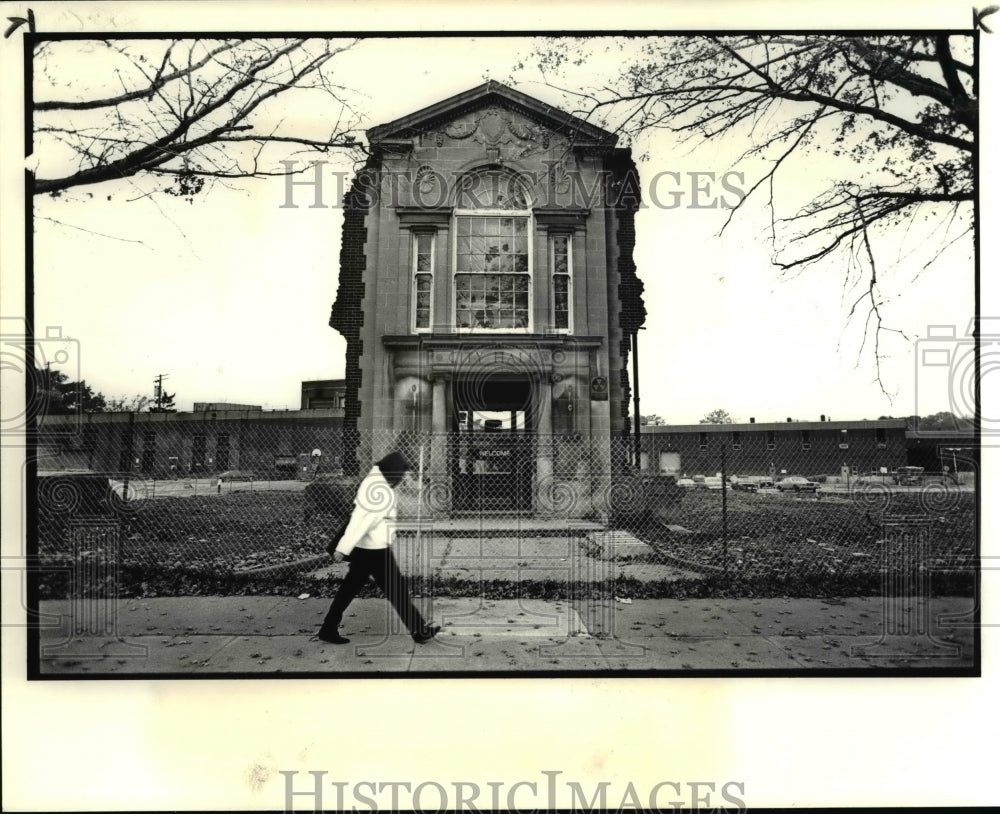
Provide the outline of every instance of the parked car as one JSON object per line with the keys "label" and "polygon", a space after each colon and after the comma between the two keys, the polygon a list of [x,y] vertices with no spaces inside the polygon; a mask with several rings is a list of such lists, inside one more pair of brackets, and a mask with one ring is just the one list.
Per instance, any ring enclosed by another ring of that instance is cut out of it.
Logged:
{"label": "parked car", "polygon": [[924,471],[924,467],[910,466],[902,466],[893,471],[893,480],[898,485],[921,485]]}
{"label": "parked car", "polygon": [[704,478],[704,487],[713,490],[723,490],[723,482],[721,477],[710,476]]}
{"label": "parked car", "polygon": [[768,477],[761,477],[757,479],[757,484],[758,488],[773,488],[775,484],[772,478]]}
{"label": "parked car", "polygon": [[759,487],[759,483],[757,481],[746,478],[737,478],[732,481],[731,486],[732,489],[738,491],[743,491],[752,493],[756,493]]}
{"label": "parked car", "polygon": [[690,489],[697,488],[702,485],[697,483],[693,479],[689,478],[681,478],[676,481],[677,486],[683,488]]}
{"label": "parked car", "polygon": [[820,484],[800,476],[791,476],[778,480],[775,487],[781,492],[790,491],[798,492],[803,491],[816,492]]}

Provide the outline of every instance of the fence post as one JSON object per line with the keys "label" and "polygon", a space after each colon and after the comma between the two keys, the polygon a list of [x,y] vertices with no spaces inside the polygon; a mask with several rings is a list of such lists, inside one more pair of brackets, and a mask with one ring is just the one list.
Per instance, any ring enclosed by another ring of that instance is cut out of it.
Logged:
{"label": "fence post", "polygon": [[729,572],[727,508],[726,469],[726,443],[724,440],[720,443],[721,461],[722,503],[722,526],[723,548],[724,572],[728,578]]}
{"label": "fence post", "polygon": [[123,478],[122,499],[124,504],[128,502],[128,495],[130,475],[132,466],[132,460],[134,452],[134,434],[135,412],[129,411],[128,432],[126,446],[127,458]]}

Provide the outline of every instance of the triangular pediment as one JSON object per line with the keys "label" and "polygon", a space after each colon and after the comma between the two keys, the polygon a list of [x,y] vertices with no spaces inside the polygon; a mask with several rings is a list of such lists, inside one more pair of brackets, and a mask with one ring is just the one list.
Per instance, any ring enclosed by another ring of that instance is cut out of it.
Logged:
{"label": "triangular pediment", "polygon": [[616,135],[541,101],[495,81],[488,82],[395,120],[372,128],[366,133],[371,146],[402,139],[411,139],[433,131],[446,133],[451,138],[465,139],[477,133],[491,139],[501,139],[505,128],[517,138],[544,132],[558,135],[567,142],[579,146],[613,147],[618,139]]}

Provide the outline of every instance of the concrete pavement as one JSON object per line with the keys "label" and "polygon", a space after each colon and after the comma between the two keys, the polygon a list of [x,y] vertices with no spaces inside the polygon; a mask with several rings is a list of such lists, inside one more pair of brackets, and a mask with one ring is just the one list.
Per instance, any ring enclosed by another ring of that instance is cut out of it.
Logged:
{"label": "concrete pavement", "polygon": [[[610,532],[595,524],[583,524],[567,529],[564,521],[548,521],[549,527],[541,527],[536,520],[535,527],[520,532],[499,526],[489,529],[464,528],[454,525],[426,532],[419,542],[413,533],[398,535],[393,547],[400,569],[409,576],[421,575],[470,583],[469,593],[478,593],[478,583],[494,580],[520,582],[528,580],[576,581],[598,583],[615,578],[632,578],[645,582],[660,580],[700,579],[702,574],[661,561],[647,544],[624,532]],[[333,565],[321,558],[322,565],[312,573],[318,578],[346,573],[346,565]],[[560,533],[549,536],[537,536],[540,527],[550,532],[558,527]]]}
{"label": "concrete pavement", "polygon": [[736,676],[749,672],[818,673],[829,671],[957,671],[971,674],[974,663],[971,598],[937,597],[924,604],[872,597],[835,599],[658,599],[623,601],[492,600],[474,597],[419,598],[427,614],[444,627],[441,635],[425,645],[414,644],[383,598],[355,599],[341,628],[352,642],[338,647],[313,638],[329,604],[329,597],[252,596],[127,599],[111,603],[95,600],[41,602],[39,670],[40,676],[146,676],[440,674],[582,674],[627,675],[638,672],[674,675],[705,671]]}

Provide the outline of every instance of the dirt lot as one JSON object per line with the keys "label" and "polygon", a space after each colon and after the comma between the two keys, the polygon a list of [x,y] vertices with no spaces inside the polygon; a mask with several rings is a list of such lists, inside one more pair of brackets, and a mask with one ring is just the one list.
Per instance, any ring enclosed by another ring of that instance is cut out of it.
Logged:
{"label": "dirt lot", "polygon": [[768,489],[756,494],[732,492],[726,494],[726,515],[723,519],[721,492],[699,492],[688,494],[677,509],[660,514],[634,531],[653,546],[656,556],[711,573],[723,571],[745,578],[776,576],[854,575],[879,573],[882,568],[921,566],[936,570],[963,570],[975,562],[976,540],[975,494],[968,492],[871,492],[856,494],[783,495]]}

